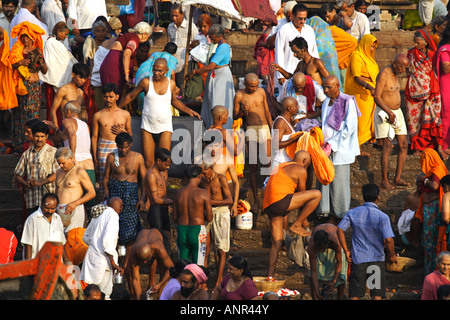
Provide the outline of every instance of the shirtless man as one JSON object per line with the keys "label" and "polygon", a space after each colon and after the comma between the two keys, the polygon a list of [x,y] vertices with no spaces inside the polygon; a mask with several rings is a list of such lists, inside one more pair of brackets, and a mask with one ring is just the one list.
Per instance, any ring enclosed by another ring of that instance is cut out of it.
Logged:
{"label": "shirtless man", "polygon": [[177,88],[174,81],[164,75],[168,72],[167,61],[163,58],[157,58],[153,65],[153,76],[142,79],[130,93],[120,101],[119,108],[122,108],[132,102],[138,96],[140,92],[144,92],[145,96],[142,114],[142,121],[141,128],[143,151],[146,166],[147,170],[153,166],[155,148],[163,148],[169,150],[171,149],[171,138],[173,130],[171,106],[188,115],[194,117],[201,119],[200,115],[183,104],[177,97]]}
{"label": "shirtless man", "polygon": [[187,184],[176,193],[174,200],[174,204],[173,217],[176,224],[177,222],[177,243],[180,255],[180,259],[187,259],[200,266],[204,265],[204,259],[206,247],[206,234],[205,221],[212,222],[211,196],[209,191],[198,187],[202,178],[202,170],[200,166],[196,165],[191,165],[186,170],[186,174]]}
{"label": "shirtless man", "polygon": [[59,127],[61,124],[61,117],[58,113],[58,110],[63,107],[70,101],[76,101],[80,106],[84,105],[84,94],[82,88],[89,76],[90,72],[89,67],[85,64],[79,63],[75,63],[72,68],[72,81],[69,83],[59,88],[56,93],[52,104],[51,111],[51,120],[56,127]]}
{"label": "shirtless man", "polygon": [[281,114],[274,120],[272,129],[273,141],[277,141],[275,142],[278,143],[278,148],[275,152],[272,162],[272,171],[280,163],[293,160],[287,155],[285,148],[292,143],[296,143],[300,136],[301,135],[297,135],[291,138],[291,135],[295,132],[292,123],[292,119],[298,112],[299,107],[297,102],[295,98],[291,97],[286,97],[281,101],[282,110]]}
{"label": "shirtless man", "polygon": [[139,199],[139,180],[144,181],[146,170],[143,157],[140,153],[131,151],[132,145],[132,137],[126,132],[122,132],[117,135],[115,139],[117,147],[117,152],[113,152],[108,154],[105,165],[105,175],[103,180],[104,196],[107,199],[117,197],[122,199],[123,203],[123,208],[119,220],[119,233],[118,244],[127,246],[127,252],[124,260],[126,265],[128,257],[128,253],[137,235],[142,228],[139,212],[145,210],[145,203]]}
{"label": "shirtless man", "polygon": [[[62,129],[61,130],[52,122],[44,120],[44,121],[55,133],[63,142],[65,147],[70,149],[74,155],[75,162],[83,168],[85,169],[89,176],[94,187],[96,182],[95,175],[94,163],[92,159],[90,133],[89,126],[84,121],[80,120],[81,107],[77,101],[68,101],[63,108],[63,116],[64,118],[61,125]],[[95,206],[94,199],[87,203],[88,208],[89,207]]]}
{"label": "shirtless man", "polygon": [[[402,54],[396,55],[392,64],[381,70],[377,77],[375,90],[373,96],[377,105],[374,112],[374,119],[375,135],[376,139],[381,139],[382,143],[381,168],[382,174],[381,188],[392,189],[396,186],[406,186],[410,185],[401,179],[401,175],[406,158],[408,145],[407,136],[407,128],[401,108],[401,103],[400,86],[398,76],[405,71],[408,66],[409,61],[406,55]],[[393,145],[390,141],[394,138],[394,134],[397,139],[399,150],[397,165],[394,181],[394,186],[389,183],[388,178],[388,167],[389,157],[392,151]]]}
{"label": "shirtless man", "polygon": [[150,207],[147,213],[147,221],[151,228],[155,228],[159,230],[163,236],[166,251],[170,254],[170,237],[171,233],[169,215],[169,205],[173,205],[173,201],[167,197],[167,173],[172,163],[170,151],[166,149],[158,149],[155,154],[155,161],[152,167],[147,172],[143,182],[145,190],[144,201],[148,199],[150,203]]}
{"label": "shirtless man", "polygon": [[[301,72],[309,76],[320,85],[322,85],[323,80],[330,75],[320,58],[316,58],[310,55],[308,51],[308,44],[306,40],[302,37],[298,37],[293,40],[289,42],[289,44],[294,55],[294,56],[300,60],[294,73]],[[275,64],[276,69],[274,70],[279,72],[287,79],[291,78],[293,74],[290,73],[283,69],[278,65]]]}
{"label": "shirtless man", "polygon": [[[346,281],[347,264],[347,260],[343,258],[342,249],[337,236],[337,226],[330,223],[324,223],[315,227],[312,232],[307,251],[309,256],[311,275],[311,293],[314,300],[320,300],[324,299],[319,287],[319,280],[326,281],[328,289],[323,293],[330,293],[336,286],[338,300],[342,300],[344,293]],[[319,267],[328,275],[334,277],[331,279],[324,279],[319,272]],[[332,253],[333,260],[329,261],[330,255],[328,249],[334,251],[334,256]],[[332,268],[334,264],[334,276],[328,268]],[[327,268],[328,264],[331,266]]]}
{"label": "shirtless man", "polygon": [[321,199],[321,193],[318,189],[307,190],[308,168],[311,163],[311,157],[309,153],[303,150],[296,153],[293,161],[282,163],[275,168],[275,172],[270,176],[265,189],[263,206],[264,212],[268,214],[270,221],[272,244],[269,254],[269,263],[268,276],[274,276],[276,263],[278,258],[278,254],[283,244],[283,230],[287,230],[288,214],[290,211],[300,209],[299,215],[294,223],[290,226],[289,230],[301,236],[308,236],[311,232],[306,231],[309,226],[307,218],[317,207]]}
{"label": "shirtless man", "polygon": [[259,210],[259,201],[257,185],[257,176],[258,166],[262,164],[270,167],[271,147],[271,135],[270,130],[272,127],[272,118],[268,107],[266,95],[264,89],[259,87],[259,78],[255,73],[250,73],[245,76],[244,81],[245,89],[236,93],[234,100],[233,119],[243,118],[246,128],[246,139],[248,143],[249,157],[250,183],[253,195],[254,203],[252,207],[252,212],[257,214]]}
{"label": "shirtless man", "polygon": [[148,263],[153,269],[153,265],[159,269],[160,278],[159,279],[159,283],[155,286],[155,279],[154,275],[149,277],[149,282],[148,291],[151,287],[153,292],[159,292],[161,285],[165,284],[170,278],[169,269],[174,266],[173,262],[165,249],[163,242],[163,238],[160,232],[156,229],[143,229],[137,236],[135,241],[129,253],[128,265],[124,268],[126,271],[128,287],[133,300],[140,300],[142,292],[140,277],[140,265]]}
{"label": "shirtless man", "polygon": [[102,90],[104,97],[104,106],[105,108],[95,113],[93,117],[92,135],[91,140],[93,158],[95,169],[97,173],[97,181],[100,183],[99,194],[102,200],[103,188],[103,179],[105,168],[106,159],[109,153],[114,152],[117,148],[115,141],[116,135],[121,132],[128,132],[128,134],[132,135],[131,124],[131,117],[129,112],[117,107],[117,101],[119,98],[118,85],[110,83],[102,86]]}
{"label": "shirtless man", "polygon": [[211,196],[211,200],[213,219],[211,228],[211,232],[207,232],[207,244],[205,260],[205,267],[207,267],[210,239],[210,234],[212,234],[216,251],[215,259],[216,263],[217,277],[216,283],[214,287],[218,286],[222,280],[223,272],[225,268],[226,256],[230,249],[230,239],[231,215],[229,207],[233,204],[233,201],[226,177],[226,176],[214,172],[212,163],[202,162],[202,172],[203,178],[200,187],[209,191]]}
{"label": "shirtless man", "polygon": [[94,198],[96,194],[95,189],[85,169],[75,163],[74,157],[71,150],[63,147],[57,150],[55,154],[55,158],[61,168],[56,173],[56,194],[58,195],[59,201],[57,212],[61,217],[65,228],[65,233],[74,228],[85,228],[85,211],[84,204]]}

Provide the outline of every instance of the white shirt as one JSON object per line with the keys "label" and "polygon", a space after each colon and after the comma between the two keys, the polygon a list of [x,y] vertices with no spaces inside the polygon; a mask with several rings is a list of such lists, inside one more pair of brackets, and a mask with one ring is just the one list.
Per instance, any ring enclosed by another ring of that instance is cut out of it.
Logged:
{"label": "white shirt", "polygon": [[367,16],[355,10],[354,9],[354,13],[350,17],[353,23],[352,27],[348,30],[346,31],[349,33],[358,40],[358,43],[360,41],[362,37],[366,34],[370,34],[370,24]]}
{"label": "white shirt", "polygon": [[322,104],[322,129],[324,141],[331,145],[333,154],[333,165],[340,165],[351,164],[355,161],[355,157],[360,154],[360,149],[358,139],[358,122],[357,107],[355,101],[351,100],[345,117],[341,124],[340,129],[338,131],[334,129],[327,124],[327,118],[332,108],[329,105],[330,99],[328,96]]}
{"label": "white shirt", "polygon": [[93,23],[98,16],[102,16],[107,17],[107,12],[106,7],[105,0],[69,0],[68,5],[67,14],[68,12],[68,21],[71,24],[72,19],[76,20],[76,27],[79,29],[91,29]]}
{"label": "white shirt", "polygon": [[83,240],[88,247],[83,263],[80,276],[80,279],[90,284],[92,283],[97,284],[101,283],[105,271],[109,270],[112,271],[112,267],[106,254],[107,253],[113,256],[114,261],[117,263],[118,259],[118,255],[116,248],[118,240],[119,226],[119,215],[111,208],[109,207],[97,217],[92,219],[85,231],[83,238]]}
{"label": "white shirt", "polygon": [[[49,35],[48,29],[46,25],[38,19],[30,12],[26,9],[25,8],[21,8],[18,12],[16,16],[12,19],[10,26],[10,31],[17,25],[23,22],[27,21],[29,22],[37,25],[45,31],[45,35],[42,35],[42,40],[44,44]],[[11,38],[10,41],[10,50],[15,43],[17,39],[15,38]]]}
{"label": "white shirt", "polygon": [[[177,58],[178,62],[175,72],[176,73],[180,72],[184,67],[185,63],[186,47],[187,43],[188,29],[188,21],[184,18],[183,21],[178,28],[172,21],[167,28],[168,38],[169,36],[169,42],[174,42],[178,47],[175,56]],[[198,33],[198,29],[194,23],[192,23],[191,36],[190,43]]]}
{"label": "white shirt", "polygon": [[[281,27],[277,33],[275,44],[275,63],[285,70],[290,73],[294,73],[295,70],[300,60],[295,57],[291,49],[289,42],[296,38],[300,36],[306,40],[308,44],[308,51],[310,55],[316,58],[319,58],[319,56],[315,38],[315,34],[313,28],[310,26],[305,24],[302,28],[300,32],[297,30],[291,21]],[[278,79],[282,77],[282,76],[278,71],[274,79]]]}
{"label": "white shirt", "polygon": [[[45,243],[49,241],[62,243],[64,245],[66,241],[64,233],[64,227],[60,216],[56,213],[53,214],[50,223],[44,215],[40,207],[39,209],[33,213],[26,219],[21,240],[22,245],[31,245],[32,251],[31,259],[35,258],[37,254],[41,249]],[[25,250],[23,250],[23,257],[25,260]]]}
{"label": "white shirt", "polygon": [[270,37],[276,34],[281,27],[286,24],[290,22],[291,21],[288,21],[286,17],[282,18],[283,19],[278,20],[277,25],[272,27],[271,31],[268,37]]}

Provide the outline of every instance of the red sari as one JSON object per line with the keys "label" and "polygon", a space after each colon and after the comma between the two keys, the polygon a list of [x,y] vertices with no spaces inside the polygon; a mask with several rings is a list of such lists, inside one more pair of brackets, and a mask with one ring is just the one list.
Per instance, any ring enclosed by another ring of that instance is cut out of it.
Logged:
{"label": "red sari", "polygon": [[442,122],[441,115],[441,99],[439,83],[435,70],[433,68],[433,61],[437,48],[429,33],[423,30],[420,30],[427,43],[427,52],[425,53],[415,48],[410,49],[407,54],[409,61],[409,68],[411,73],[407,81],[405,92],[408,126],[411,138],[411,149],[421,151],[427,148],[432,148],[434,149],[443,144]]}

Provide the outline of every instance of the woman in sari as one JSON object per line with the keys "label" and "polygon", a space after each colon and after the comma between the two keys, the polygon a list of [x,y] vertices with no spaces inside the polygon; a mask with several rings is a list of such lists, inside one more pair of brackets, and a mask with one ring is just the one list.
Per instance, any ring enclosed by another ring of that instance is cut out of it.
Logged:
{"label": "woman in sari", "polygon": [[[424,253],[424,265],[425,275],[434,271],[436,267],[436,258],[439,253],[446,250],[446,229],[448,228],[441,223],[441,201],[444,193],[440,183],[441,179],[448,174],[448,170],[437,152],[430,148],[426,148],[422,153],[420,157],[420,163],[422,171],[425,175],[421,185],[421,194],[418,208],[416,211],[415,216],[422,225],[422,234]],[[415,237],[411,243],[414,247],[420,242],[417,239],[419,232],[414,232]]]}
{"label": "woman in sari", "polygon": [[13,77],[18,97],[18,107],[12,109],[12,142],[13,146],[17,152],[21,152],[23,143],[25,142],[25,121],[31,118],[35,118],[39,119],[39,112],[41,105],[41,86],[39,76],[39,71],[43,74],[47,74],[47,67],[43,55],[43,45],[42,36],[46,32],[36,25],[26,21],[12,28],[11,33],[11,37],[17,37],[17,40],[11,49],[10,60],[13,70]]}
{"label": "woman in sari", "polygon": [[205,85],[204,96],[201,112],[201,116],[204,121],[205,128],[209,128],[213,125],[213,121],[211,111],[216,105],[221,105],[226,107],[228,111],[228,122],[222,127],[225,129],[231,129],[233,124],[232,113],[233,115],[233,103],[235,92],[233,79],[230,67],[231,53],[231,49],[224,37],[225,32],[222,26],[218,24],[213,24],[209,31],[209,35],[211,42],[210,51],[208,55],[208,62],[204,67],[192,70],[187,76],[189,80],[193,75],[207,73],[207,77]]}
{"label": "woman in sari", "polygon": [[433,68],[433,61],[437,48],[429,33],[424,30],[415,31],[414,38],[415,47],[409,50],[407,56],[409,60],[409,69],[410,73],[405,88],[405,92],[408,126],[411,142],[411,149],[414,150],[414,155],[419,155],[421,151],[427,148],[432,148],[437,150],[444,160],[449,156],[442,150],[441,105],[441,100],[438,80]]}
{"label": "woman in sari", "polygon": [[123,96],[123,91],[126,84],[130,86],[132,85],[132,76],[130,76],[131,59],[136,55],[139,44],[147,41],[152,33],[152,27],[147,23],[143,21],[139,23],[127,33],[120,36],[115,40],[100,67],[100,72],[101,84],[114,83],[118,85],[119,89],[119,95]]}
{"label": "woman in sari", "polygon": [[315,16],[307,20],[306,24],[310,26],[314,29],[319,56],[321,60],[325,65],[326,68],[330,75],[334,75],[340,79],[340,72],[337,53],[335,44],[331,30],[329,25],[323,20],[319,16]]}
{"label": "woman in sari", "polygon": [[[362,145],[367,142],[374,141],[375,137],[374,130],[374,110],[376,106],[373,95],[375,91],[376,79],[379,72],[378,66],[375,60],[375,51],[378,45],[377,39],[372,34],[366,34],[361,39],[355,51],[350,57],[349,64],[346,75],[345,84],[345,93],[354,96],[361,114],[358,120],[358,136],[359,144]],[[365,152],[361,152],[361,155],[370,155]]]}
{"label": "woman in sari", "polygon": [[[444,30],[440,44],[440,47],[436,54],[436,70],[439,81],[439,86],[443,89],[450,88],[450,27],[448,27]],[[441,90],[441,110],[442,128],[443,142],[442,147],[445,152],[450,156],[450,136],[449,132],[450,128],[450,90]]]}
{"label": "woman in sari", "polygon": [[427,275],[424,280],[422,293],[421,296],[421,300],[438,300],[437,292],[439,287],[445,285],[450,286],[450,266],[449,268],[450,260],[450,252],[444,251],[438,255],[437,260],[437,270]]}

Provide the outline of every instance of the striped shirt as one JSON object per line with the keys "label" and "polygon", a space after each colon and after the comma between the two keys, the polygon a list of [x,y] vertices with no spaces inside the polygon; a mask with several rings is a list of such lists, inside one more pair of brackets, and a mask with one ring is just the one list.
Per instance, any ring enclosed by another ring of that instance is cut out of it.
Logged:
{"label": "striped shirt", "polygon": [[[34,180],[39,181],[47,178],[56,172],[60,168],[54,156],[57,149],[47,144],[46,143],[39,152],[33,146],[23,153],[14,171],[15,175],[21,176],[26,180],[34,179]],[[52,182],[45,185],[31,188],[26,188],[25,193],[26,208],[32,208],[40,206],[42,198],[47,192],[55,193],[56,187],[55,182]]]}

